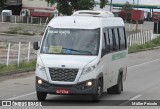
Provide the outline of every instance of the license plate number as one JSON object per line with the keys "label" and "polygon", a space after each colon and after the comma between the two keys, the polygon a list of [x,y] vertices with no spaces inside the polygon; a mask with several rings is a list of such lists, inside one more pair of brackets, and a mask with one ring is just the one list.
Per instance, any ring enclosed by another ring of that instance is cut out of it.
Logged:
{"label": "license plate number", "polygon": [[57,89],[56,92],[58,94],[69,94],[69,90],[65,89]]}

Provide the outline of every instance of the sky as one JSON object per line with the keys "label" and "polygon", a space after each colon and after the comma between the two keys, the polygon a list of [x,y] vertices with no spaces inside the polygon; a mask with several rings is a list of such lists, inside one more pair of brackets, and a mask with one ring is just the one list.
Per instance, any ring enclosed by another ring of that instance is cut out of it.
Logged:
{"label": "sky", "polygon": [[[159,5],[160,7],[160,0],[139,0],[139,5],[140,4],[149,5]],[[125,3],[127,1],[131,3],[129,4],[133,4],[133,0],[112,0],[113,3]],[[141,9],[139,10],[150,11],[149,9],[148,9]],[[154,9],[154,11],[156,11],[160,12],[160,9]],[[136,5],[138,0],[134,0],[134,1]],[[110,1],[111,0],[109,0],[109,1]]]}
{"label": "sky", "polygon": [[[144,5],[142,4],[147,5],[159,5],[160,7],[160,0],[139,0],[139,5],[140,4],[141,4]],[[133,4],[133,0],[112,0],[113,3],[125,3],[127,1],[131,3],[129,4]],[[138,8],[141,10],[150,11],[149,9],[142,9]],[[154,11],[156,11],[160,12],[160,9],[154,9]],[[134,0],[134,1],[136,5],[138,0]],[[96,0],[94,1],[98,1],[100,0]],[[111,0],[107,0],[109,1]]]}
{"label": "sky", "polygon": [[[158,5],[156,4],[160,5],[160,0],[139,0],[139,4],[145,4],[148,5],[146,4],[154,5]],[[113,3],[125,3],[127,1],[131,3],[132,5],[133,1],[133,0],[112,0]],[[134,0],[135,2],[135,4],[137,4],[137,0]],[[109,0],[109,1],[110,1],[111,0]]]}
{"label": "sky", "polygon": [[[141,4],[144,5],[142,4],[147,5],[159,5],[160,7],[160,0],[139,0],[139,5],[140,4]],[[133,0],[112,0],[113,3],[125,3],[127,1],[131,3],[129,4],[133,4]],[[139,8],[141,10],[147,11],[150,12],[150,10],[148,9],[141,8],[143,9]],[[160,12],[160,9],[154,9],[155,13],[156,11]],[[134,1],[136,5],[138,0],[134,0]],[[98,2],[101,0],[94,0]],[[107,0],[109,1],[111,0]]]}
{"label": "sky", "polygon": [[[153,5],[158,5],[156,4],[160,5],[160,0],[139,0],[139,4],[143,4],[148,5],[146,4]],[[114,4],[115,3],[125,3],[127,1],[131,3],[132,4],[133,4],[133,0],[112,0]],[[135,2],[136,5],[138,0],[134,0]],[[95,0],[98,1],[100,0]],[[111,0],[109,0],[109,1],[110,1]]]}

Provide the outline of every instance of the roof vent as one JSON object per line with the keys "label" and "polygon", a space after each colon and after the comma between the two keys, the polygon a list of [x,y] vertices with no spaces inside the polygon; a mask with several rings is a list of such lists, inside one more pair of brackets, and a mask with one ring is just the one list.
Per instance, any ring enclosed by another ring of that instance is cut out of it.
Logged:
{"label": "roof vent", "polygon": [[99,17],[114,17],[114,14],[112,12],[106,11],[98,11],[86,10],[82,10],[80,11],[75,11],[77,12],[73,13],[73,16],[86,16]]}

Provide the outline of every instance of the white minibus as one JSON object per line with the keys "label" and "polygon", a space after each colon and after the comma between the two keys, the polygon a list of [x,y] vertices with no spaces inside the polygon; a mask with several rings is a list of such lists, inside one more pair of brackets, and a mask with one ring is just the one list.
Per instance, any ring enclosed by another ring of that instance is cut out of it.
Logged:
{"label": "white minibus", "polygon": [[106,11],[97,11],[84,10],[75,12],[72,16],[64,16],[53,18],[48,24],[42,39],[41,43],[35,42],[33,46],[35,50],[39,50],[37,52],[36,78],[36,87],[37,99],[40,101],[45,101],[47,94],[68,95],[91,95],[91,100],[98,101],[103,93],[107,92],[109,94],[120,94],[123,89],[123,83],[126,79],[127,69],[127,56],[128,52],[127,45],[127,39],[125,29],[124,21],[118,17],[114,17],[113,13]]}

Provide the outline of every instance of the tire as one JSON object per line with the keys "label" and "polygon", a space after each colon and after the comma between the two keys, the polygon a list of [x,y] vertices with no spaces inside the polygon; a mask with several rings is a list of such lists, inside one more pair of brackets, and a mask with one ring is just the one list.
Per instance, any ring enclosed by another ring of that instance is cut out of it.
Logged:
{"label": "tire", "polygon": [[103,90],[102,92],[103,89],[103,85],[102,80],[99,80],[97,86],[96,90],[97,88],[96,93],[97,94],[92,95],[92,101],[95,102],[99,102],[102,95]]}
{"label": "tire", "polygon": [[119,84],[115,85],[115,90],[114,88],[115,94],[121,94],[122,89],[123,91],[123,87],[122,76],[120,75],[119,74],[118,83]]}
{"label": "tire", "polygon": [[45,101],[47,94],[48,93],[41,92],[37,92],[37,97],[38,101]]}
{"label": "tire", "polygon": [[122,75],[119,75],[118,80],[118,81],[117,85],[116,85],[112,87],[107,89],[107,93],[110,94],[121,94],[121,91],[123,91],[123,86]]}

